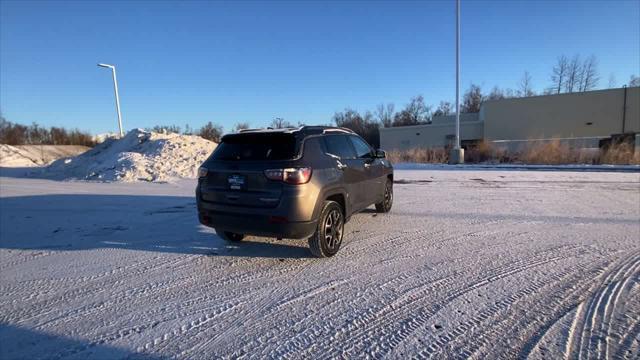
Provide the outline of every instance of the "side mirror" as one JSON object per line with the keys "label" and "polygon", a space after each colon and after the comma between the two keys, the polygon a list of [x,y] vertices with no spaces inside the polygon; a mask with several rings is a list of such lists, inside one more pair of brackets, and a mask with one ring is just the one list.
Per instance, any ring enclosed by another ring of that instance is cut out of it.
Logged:
{"label": "side mirror", "polygon": [[375,158],[386,158],[386,152],[382,150],[379,149],[375,151]]}

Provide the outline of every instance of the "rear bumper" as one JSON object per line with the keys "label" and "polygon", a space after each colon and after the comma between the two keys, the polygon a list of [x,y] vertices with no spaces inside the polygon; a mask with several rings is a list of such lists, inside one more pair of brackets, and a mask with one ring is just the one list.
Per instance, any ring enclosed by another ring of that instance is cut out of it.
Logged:
{"label": "rear bumper", "polygon": [[196,197],[199,221],[204,225],[222,230],[243,234],[260,236],[298,239],[311,236],[315,232],[317,221],[314,212],[317,199],[317,188],[309,184],[298,186],[284,187],[278,204],[273,207],[250,207],[239,204],[231,204],[209,201],[205,201],[202,194],[209,191],[201,188],[200,182],[196,190]]}
{"label": "rear bumper", "polygon": [[270,237],[299,239],[309,237],[315,232],[317,221],[301,222],[283,222],[284,220],[280,218],[274,219],[269,215],[264,215],[231,213],[208,209],[206,203],[199,203],[198,210],[198,216],[201,224],[221,230],[250,235]]}

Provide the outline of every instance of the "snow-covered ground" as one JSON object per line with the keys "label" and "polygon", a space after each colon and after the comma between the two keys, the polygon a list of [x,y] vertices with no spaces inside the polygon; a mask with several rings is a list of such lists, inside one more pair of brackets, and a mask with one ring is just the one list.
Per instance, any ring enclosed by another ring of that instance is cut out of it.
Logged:
{"label": "snow-covered ground", "polygon": [[33,167],[45,165],[57,159],[76,156],[89,150],[89,147],[77,145],[21,145],[13,146],[4,144],[0,144],[0,167]]}
{"label": "snow-covered ground", "polygon": [[311,258],[305,241],[251,238],[240,244],[226,243],[196,221],[193,179],[166,184],[62,182],[34,179],[0,178],[0,358],[204,358],[249,356],[279,358],[375,357],[496,358],[639,358],[640,352],[640,173],[581,172],[400,170],[396,172],[395,203],[391,213],[382,215],[369,210],[354,216],[348,225],[343,247],[337,256],[324,260]]}

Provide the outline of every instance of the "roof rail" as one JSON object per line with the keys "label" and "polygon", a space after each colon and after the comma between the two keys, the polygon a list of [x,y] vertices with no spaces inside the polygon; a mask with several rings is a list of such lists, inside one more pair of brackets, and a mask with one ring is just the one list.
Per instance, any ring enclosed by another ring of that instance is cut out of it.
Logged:
{"label": "roof rail", "polygon": [[345,133],[354,134],[355,132],[350,129],[342,127],[322,126],[301,126],[299,127],[290,127],[277,129],[271,128],[273,127],[262,128],[242,129],[237,132],[240,133],[248,132],[271,131],[281,131],[290,133],[299,131],[307,133],[325,134],[326,133]]}
{"label": "roof rail", "polygon": [[323,133],[329,133],[333,132],[346,133],[352,134],[356,133],[352,130],[347,128],[341,127],[328,127],[324,129]]}
{"label": "roof rail", "polygon": [[338,131],[353,132],[352,130],[347,128],[322,125],[306,125],[298,128],[298,130],[303,131]]}

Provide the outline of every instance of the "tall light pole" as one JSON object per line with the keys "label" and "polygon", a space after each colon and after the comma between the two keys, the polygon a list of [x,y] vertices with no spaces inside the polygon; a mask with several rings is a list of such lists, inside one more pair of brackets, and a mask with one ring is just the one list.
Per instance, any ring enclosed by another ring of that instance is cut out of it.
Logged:
{"label": "tall light pole", "polygon": [[118,90],[117,79],[116,74],[116,70],[114,65],[99,63],[98,65],[99,67],[110,68],[112,71],[112,75],[114,86],[114,90],[116,103],[116,107],[118,118],[118,123],[120,135],[121,139],[124,135],[122,125],[119,97]]}
{"label": "tall light pole", "polygon": [[459,164],[464,163],[464,149],[461,148],[460,133],[460,109],[459,98],[460,76],[460,0],[456,0],[456,105],[455,144],[450,153],[449,162],[451,164]]}

